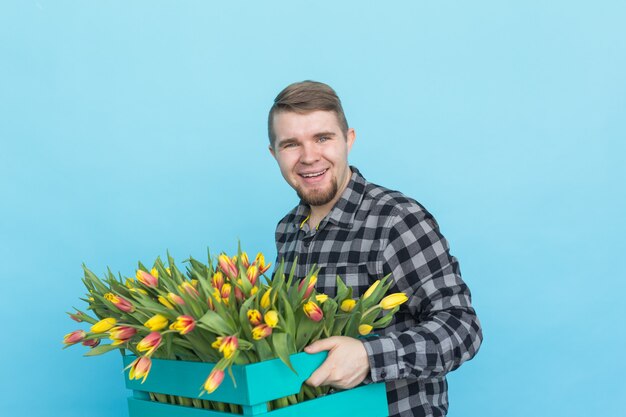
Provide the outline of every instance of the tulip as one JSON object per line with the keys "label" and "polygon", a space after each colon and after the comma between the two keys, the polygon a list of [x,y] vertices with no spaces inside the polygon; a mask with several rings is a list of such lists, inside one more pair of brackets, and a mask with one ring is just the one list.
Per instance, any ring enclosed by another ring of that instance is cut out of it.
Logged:
{"label": "tulip", "polygon": [[139,342],[136,347],[139,352],[146,352],[145,356],[151,356],[154,351],[161,345],[162,339],[161,333],[155,331],[150,333]]}
{"label": "tulip", "polygon": [[316,322],[322,321],[323,317],[323,313],[320,307],[313,301],[308,301],[303,307],[303,309],[308,318]]}
{"label": "tulip", "polygon": [[90,331],[93,333],[102,333],[106,332],[116,325],[117,321],[115,318],[106,318],[101,320],[93,325],[91,327]]}
{"label": "tulip", "polygon": [[254,326],[261,324],[262,320],[262,316],[260,312],[255,309],[251,309],[247,311],[247,316],[250,323]]}
{"label": "tulip", "polygon": [[263,254],[259,252],[256,257],[254,263],[258,266],[260,273],[260,274],[264,274],[270,267],[272,263],[265,265],[265,259]]}
{"label": "tulip", "polygon": [[216,348],[219,352],[223,353],[225,359],[230,359],[234,355],[238,348],[238,340],[236,336],[228,336],[224,337],[218,337],[215,342],[212,343],[212,347]]}
{"label": "tulip", "polygon": [[190,316],[187,315],[177,316],[177,320],[170,325],[170,329],[178,331],[182,336],[192,331],[195,327],[196,321]]}
{"label": "tulip", "polygon": [[242,252],[241,257],[241,264],[245,267],[243,268],[248,268],[250,265],[249,259],[247,254],[246,252]]}
{"label": "tulip", "polygon": [[211,372],[204,384],[205,391],[209,394],[215,391],[219,386],[222,382],[224,378],[224,371],[220,369],[214,368]]}
{"label": "tulip", "polygon": [[167,308],[171,310],[173,310],[175,307],[164,297],[159,295],[158,297],[158,301]]}
{"label": "tulip", "polygon": [[327,294],[317,294],[315,297],[317,302],[318,302],[321,304],[322,304],[329,298]]}
{"label": "tulip", "polygon": [[403,293],[395,293],[385,297],[380,301],[379,305],[382,309],[387,310],[393,309],[395,307],[400,305],[408,300],[408,297]]}
{"label": "tulip", "polygon": [[124,312],[133,312],[135,309],[133,305],[127,300],[120,296],[118,296],[112,293],[105,293],[104,298],[110,302],[116,307],[120,310]]}
{"label": "tulip", "polygon": [[144,326],[151,330],[152,331],[159,331],[167,327],[168,323],[168,319],[162,315],[160,314],[156,314],[144,323]]}
{"label": "tulip", "polygon": [[345,299],[341,304],[340,309],[345,312],[351,312],[354,308],[356,304],[356,300],[352,299]]}
{"label": "tulip", "polygon": [[142,356],[134,360],[129,367],[130,368],[129,375],[130,380],[136,379],[137,380],[142,379],[142,385],[150,372],[150,370],[152,363],[150,358],[146,356]]}
{"label": "tulip", "polygon": [[254,264],[252,265],[251,265],[247,268],[246,275],[249,281],[254,286],[260,274],[258,266]]}
{"label": "tulip", "polygon": [[100,343],[100,339],[87,339],[82,341],[82,345],[93,348],[99,345]]}
{"label": "tulip", "polygon": [[222,272],[220,271],[216,271],[212,278],[212,283],[213,287],[219,290],[221,290],[221,289],[224,284],[224,277]]}
{"label": "tulip", "polygon": [[279,320],[277,311],[273,310],[269,310],[271,311],[266,312],[264,318],[265,323],[272,328],[275,328],[277,325]]}
{"label": "tulip", "polygon": [[180,290],[185,292],[189,295],[193,297],[198,298],[200,296],[198,291],[193,285],[193,284],[187,281],[184,281],[179,287]]}
{"label": "tulip", "polygon": [[147,287],[152,288],[156,288],[158,285],[158,278],[155,276],[145,271],[141,270],[137,270],[136,275],[137,280]]}
{"label": "tulip", "polygon": [[184,299],[180,296],[174,293],[169,292],[167,296],[168,300],[175,304],[180,305],[185,305],[185,303]]}
{"label": "tulip", "polygon": [[150,274],[157,278],[158,278],[158,270],[156,268],[152,268],[150,272]]}
{"label": "tulip", "polygon": [[64,338],[63,343],[67,345],[72,345],[77,343],[83,341],[86,336],[86,332],[82,330],[77,330],[72,332],[65,335]]}
{"label": "tulip", "polygon": [[251,296],[257,293],[258,292],[258,288],[259,287],[255,286],[250,290],[250,294]]}
{"label": "tulip", "polygon": [[222,286],[222,287],[220,295],[225,304],[228,305],[230,293],[232,288],[230,283],[227,283]]}
{"label": "tulip", "polygon": [[359,324],[358,330],[360,335],[366,335],[370,333],[373,328],[371,325],[365,324],[361,324],[360,326]]}
{"label": "tulip", "polygon": [[364,294],[363,297],[364,300],[368,298],[376,289],[380,283],[380,280],[376,280],[368,289]]}
{"label": "tulip", "polygon": [[[235,286],[235,298],[240,301],[243,301],[245,297],[241,289],[237,286]],[[241,279],[239,279],[238,282],[241,286]]]}
{"label": "tulip", "polygon": [[[318,276],[314,275],[310,277],[309,282],[307,286],[307,288],[303,296],[303,300],[309,297],[315,286],[317,281],[317,277]],[[301,291],[302,288],[306,280],[307,279],[303,279],[300,283],[298,287],[298,291]]]}
{"label": "tulip", "polygon": [[252,336],[254,340],[260,340],[265,338],[272,334],[272,328],[269,326],[265,324],[260,324],[252,329]]}
{"label": "tulip", "polygon": [[238,270],[234,262],[227,255],[223,254],[218,257],[218,262],[219,266],[226,276],[231,279],[235,279],[238,275]]}
{"label": "tulip", "polygon": [[113,341],[112,345],[119,345],[127,342],[138,332],[135,328],[128,326],[117,326],[109,329],[109,338]]}
{"label": "tulip", "polygon": [[261,307],[265,309],[270,307],[270,298],[271,288],[269,288],[263,295],[261,299]]}
{"label": "tulip", "polygon": [[70,317],[73,320],[77,322],[81,322],[85,321],[83,319],[84,313],[80,312],[76,312],[78,313],[67,313]]}

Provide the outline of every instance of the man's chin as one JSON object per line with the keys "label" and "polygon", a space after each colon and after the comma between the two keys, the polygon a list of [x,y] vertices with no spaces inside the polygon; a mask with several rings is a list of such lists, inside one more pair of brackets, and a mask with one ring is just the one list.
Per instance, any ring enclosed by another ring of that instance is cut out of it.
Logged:
{"label": "man's chin", "polygon": [[305,193],[300,190],[296,190],[298,197],[306,204],[310,206],[321,206],[325,205],[329,203],[335,198],[337,191],[337,187],[335,186],[330,189],[331,190],[325,191],[309,192]]}

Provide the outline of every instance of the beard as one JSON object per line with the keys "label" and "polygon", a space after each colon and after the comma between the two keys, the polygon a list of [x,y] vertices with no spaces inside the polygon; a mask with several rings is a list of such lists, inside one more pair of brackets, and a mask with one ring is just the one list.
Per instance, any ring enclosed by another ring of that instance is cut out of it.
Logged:
{"label": "beard", "polygon": [[314,189],[309,191],[305,193],[301,187],[296,188],[297,195],[304,203],[310,206],[322,206],[332,201],[335,197],[338,191],[338,187],[337,180],[333,178],[330,185],[326,190],[322,189]]}

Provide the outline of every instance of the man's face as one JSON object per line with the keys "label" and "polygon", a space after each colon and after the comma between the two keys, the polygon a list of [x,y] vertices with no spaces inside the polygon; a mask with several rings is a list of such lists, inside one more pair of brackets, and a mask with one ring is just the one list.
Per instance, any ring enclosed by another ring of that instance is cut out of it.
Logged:
{"label": "man's face", "polygon": [[274,146],[270,146],[270,151],[278,163],[282,174],[285,179],[303,201],[312,206],[325,206],[336,202],[347,185],[351,174],[348,164],[347,157],[355,138],[355,133],[353,129],[349,129],[346,137],[340,127],[335,113],[330,111],[315,111],[307,114],[301,114],[293,112],[279,112],[273,116],[273,125],[275,136]]}

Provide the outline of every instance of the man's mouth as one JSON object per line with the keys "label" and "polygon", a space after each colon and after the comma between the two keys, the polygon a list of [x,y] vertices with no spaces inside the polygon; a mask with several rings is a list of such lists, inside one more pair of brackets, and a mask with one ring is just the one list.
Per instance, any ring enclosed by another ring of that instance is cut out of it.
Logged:
{"label": "man's mouth", "polygon": [[320,171],[307,173],[302,173],[299,175],[305,178],[313,178],[318,177],[324,174],[327,170],[328,169],[325,169]]}

